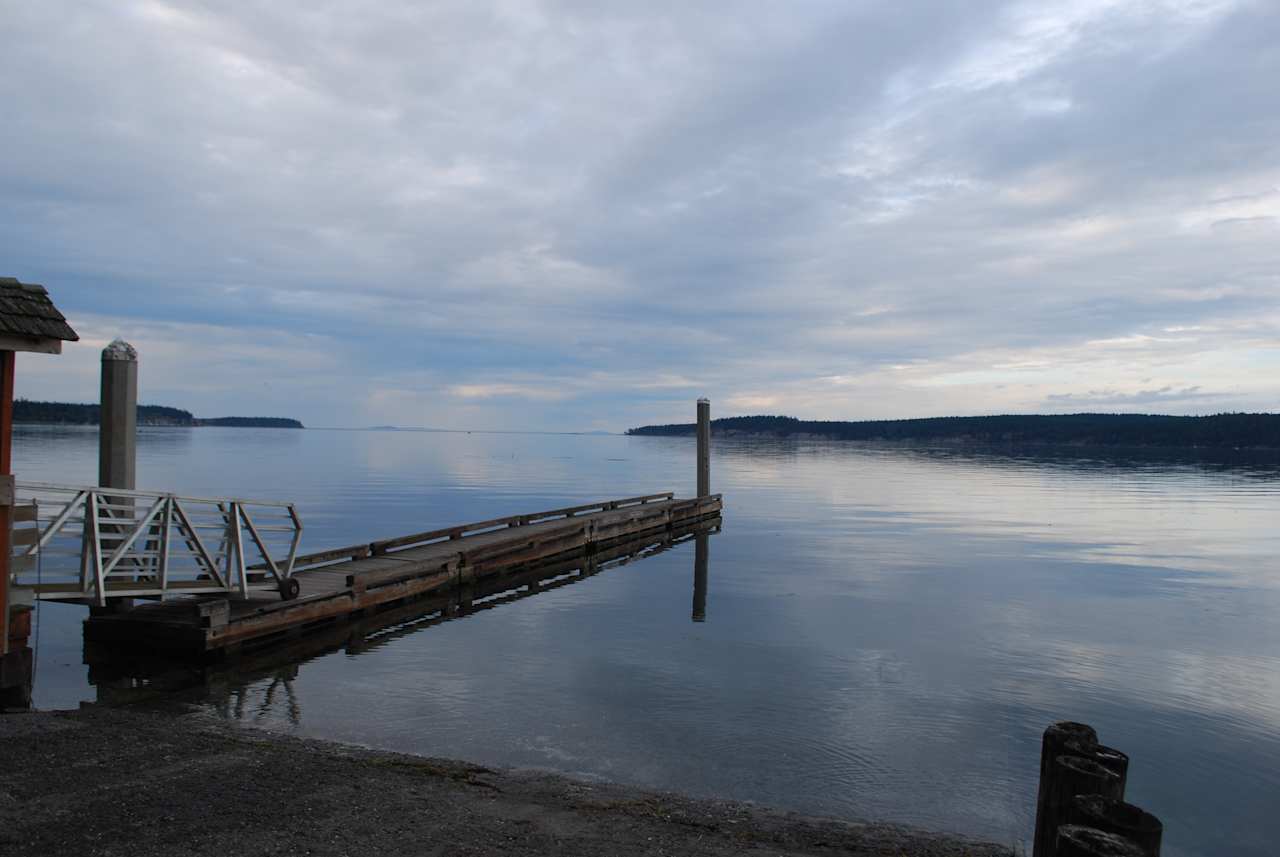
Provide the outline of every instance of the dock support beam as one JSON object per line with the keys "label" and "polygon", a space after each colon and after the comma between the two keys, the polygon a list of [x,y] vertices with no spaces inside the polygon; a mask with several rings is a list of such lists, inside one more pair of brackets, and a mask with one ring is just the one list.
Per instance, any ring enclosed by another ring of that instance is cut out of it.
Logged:
{"label": "dock support beam", "polygon": [[705,398],[699,398],[697,402],[697,497],[707,497],[711,495],[710,478],[710,401]]}
{"label": "dock support beam", "polygon": [[102,351],[99,486],[132,490],[135,488],[136,464],[137,353],[133,346],[117,338]]}

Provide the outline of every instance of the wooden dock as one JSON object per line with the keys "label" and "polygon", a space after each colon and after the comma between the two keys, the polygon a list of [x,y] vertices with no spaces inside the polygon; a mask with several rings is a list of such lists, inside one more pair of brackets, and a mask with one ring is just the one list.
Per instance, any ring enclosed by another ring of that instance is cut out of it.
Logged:
{"label": "wooden dock", "polygon": [[516,577],[540,565],[650,534],[668,532],[721,515],[720,494],[684,500],[665,493],[483,521],[299,556],[292,575],[300,585],[299,597],[285,601],[264,591],[245,599],[197,596],[145,604],[128,611],[94,615],[85,621],[86,643],[156,647],[170,655],[208,657],[269,645],[329,627],[334,623],[369,616],[455,589],[462,591],[483,583],[488,590],[502,577]]}

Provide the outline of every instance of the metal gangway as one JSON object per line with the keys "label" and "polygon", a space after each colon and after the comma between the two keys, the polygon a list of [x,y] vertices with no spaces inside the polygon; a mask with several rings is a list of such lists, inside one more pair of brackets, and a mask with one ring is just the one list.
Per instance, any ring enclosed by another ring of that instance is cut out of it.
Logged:
{"label": "metal gangway", "polygon": [[167,493],[18,481],[12,534],[11,591],[18,599],[73,601],[105,605],[109,597],[165,598],[215,593],[244,598],[255,592],[276,591],[285,599],[297,598],[299,583],[292,575],[303,527],[293,503],[226,498],[182,497]]}

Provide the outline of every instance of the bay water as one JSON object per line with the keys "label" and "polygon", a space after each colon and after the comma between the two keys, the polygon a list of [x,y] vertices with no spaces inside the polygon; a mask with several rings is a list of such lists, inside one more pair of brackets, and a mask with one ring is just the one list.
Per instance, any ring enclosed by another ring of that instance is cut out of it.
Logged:
{"label": "bay water", "polygon": [[[826,441],[717,438],[713,444],[713,487],[726,500],[722,531],[711,538],[705,621],[692,622],[694,544],[687,543],[557,589],[451,621],[399,632],[377,646],[334,651],[271,673],[185,695],[185,702],[247,725],[419,754],[558,771],[698,795],[748,800],[813,814],[902,822],[1025,846],[1033,824],[1040,732],[1053,720],[1074,719],[1095,725],[1103,741],[1131,755],[1128,798],[1164,819],[1166,855],[1268,855],[1280,835],[1280,465],[1267,456],[881,447]],[[475,520],[665,490],[693,494],[694,439],[580,435],[142,427],[138,447],[138,487],[184,494],[295,501],[305,524],[304,552]],[[100,699],[81,657],[81,607],[48,603],[38,611],[36,707],[69,708]],[[13,442],[18,479],[92,485],[98,465],[96,428],[19,425]]]}

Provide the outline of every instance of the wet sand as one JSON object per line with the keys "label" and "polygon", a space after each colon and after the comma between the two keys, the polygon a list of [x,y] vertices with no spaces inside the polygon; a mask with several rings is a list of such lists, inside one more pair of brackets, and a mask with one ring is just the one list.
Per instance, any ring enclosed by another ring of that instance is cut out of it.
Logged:
{"label": "wet sand", "polygon": [[0,717],[0,853],[40,855],[316,855],[732,855],[920,855],[984,857],[1013,854],[1007,847],[897,826],[814,818],[739,803],[694,799],[534,771],[485,768],[460,762],[410,756],[233,727],[202,714],[178,716],[142,710],[89,707],[76,712],[7,714]]}

